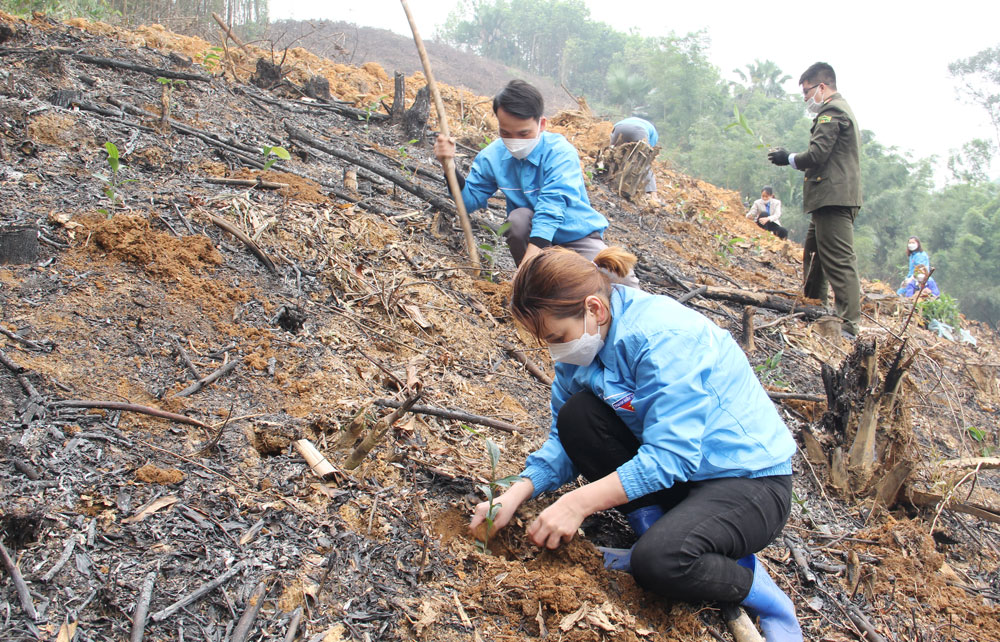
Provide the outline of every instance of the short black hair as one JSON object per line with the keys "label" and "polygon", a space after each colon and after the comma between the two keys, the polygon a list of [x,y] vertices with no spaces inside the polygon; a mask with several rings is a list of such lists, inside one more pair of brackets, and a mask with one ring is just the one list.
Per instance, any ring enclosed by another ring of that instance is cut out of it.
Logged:
{"label": "short black hair", "polygon": [[544,100],[537,88],[522,80],[512,80],[493,98],[493,110],[496,115],[498,109],[502,107],[505,111],[518,118],[540,120],[544,110]]}
{"label": "short black hair", "polygon": [[766,193],[771,196],[773,196],[774,192],[774,190],[772,186],[767,185],[762,188],[762,193]]}
{"label": "short black hair", "polygon": [[836,75],[832,66],[824,62],[816,62],[803,72],[798,83],[800,86],[806,82],[825,84],[832,89],[836,90]]}

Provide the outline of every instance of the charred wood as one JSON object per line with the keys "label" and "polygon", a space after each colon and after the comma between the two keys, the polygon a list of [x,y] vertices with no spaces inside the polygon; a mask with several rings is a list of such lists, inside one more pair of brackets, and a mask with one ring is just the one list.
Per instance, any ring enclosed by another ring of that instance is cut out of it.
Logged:
{"label": "charred wood", "polygon": [[[450,410],[422,405],[413,405],[409,410],[416,414],[423,414],[481,425],[512,433],[524,432],[521,428],[514,424],[504,421],[456,410]],[[400,402],[389,399],[378,399],[373,404],[386,407],[399,408]]]}

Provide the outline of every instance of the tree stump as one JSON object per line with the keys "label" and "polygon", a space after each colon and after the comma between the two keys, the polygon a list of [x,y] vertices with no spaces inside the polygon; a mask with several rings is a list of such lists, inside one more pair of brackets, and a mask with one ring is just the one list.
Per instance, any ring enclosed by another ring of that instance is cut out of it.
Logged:
{"label": "tree stump", "polygon": [[308,97],[328,103],[332,102],[332,98],[329,81],[323,76],[316,75],[309,78],[303,85],[303,90]]}
{"label": "tree stump", "polygon": [[[913,437],[907,414],[898,402],[903,376],[912,362],[914,353],[904,358],[907,344],[892,343],[880,346],[874,337],[862,337],[857,340],[853,351],[844,361],[838,371],[824,363],[822,374],[828,400],[828,409],[820,421],[828,442],[830,483],[841,492],[858,497],[874,495],[885,504],[892,504],[915,464],[912,448]],[[815,458],[816,448],[814,444],[811,450]]]}
{"label": "tree stump", "polygon": [[430,107],[430,101],[429,86],[425,86],[418,91],[412,106],[405,112],[404,121],[404,129],[405,135],[408,140],[416,140],[418,145],[424,144],[426,124],[429,117]]}
{"label": "tree stump", "polygon": [[281,66],[268,61],[263,58],[258,58],[255,72],[251,75],[250,82],[256,86],[265,89],[271,89],[281,82],[283,76]]}
{"label": "tree stump", "polygon": [[30,264],[36,260],[38,248],[38,230],[35,226],[25,225],[12,225],[0,227],[0,264]]}
{"label": "tree stump", "polygon": [[402,124],[404,120],[406,111],[405,104],[405,77],[403,73],[396,71],[394,74],[394,96],[390,114],[390,124],[395,125]]}
{"label": "tree stump", "polygon": [[659,146],[652,148],[644,141],[626,143],[607,148],[601,151],[598,158],[598,168],[606,168],[606,180],[613,191],[631,201],[645,194],[645,188],[648,183],[650,169],[660,150]]}

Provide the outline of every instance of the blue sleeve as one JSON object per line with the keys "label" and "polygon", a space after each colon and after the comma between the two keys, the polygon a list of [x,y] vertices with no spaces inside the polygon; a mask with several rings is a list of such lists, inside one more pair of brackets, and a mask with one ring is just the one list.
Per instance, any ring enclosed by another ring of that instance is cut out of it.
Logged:
{"label": "blue sleeve", "polygon": [[498,190],[498,184],[491,165],[485,157],[486,149],[476,156],[470,169],[470,173],[465,179],[465,184],[462,190],[462,197],[467,212],[472,212],[486,207],[488,199]]}
{"label": "blue sleeve", "polygon": [[711,412],[718,404],[717,396],[705,384],[713,365],[714,356],[722,346],[703,345],[705,340],[712,340],[711,334],[700,338],[697,334],[682,332],[661,332],[647,337],[631,356],[635,365],[634,379],[638,384],[632,404],[643,417],[641,445],[636,456],[618,468],[618,473],[629,500],[670,487],[676,482],[688,480],[700,467],[702,456],[702,439]]}
{"label": "blue sleeve", "polygon": [[556,376],[553,382],[551,392],[551,404],[552,420],[549,436],[544,445],[527,457],[525,468],[520,475],[531,480],[534,488],[532,497],[536,497],[541,493],[555,489],[576,478],[579,474],[568,457],[558,437],[557,420],[559,409],[576,391],[571,382],[571,374],[566,371],[571,369],[575,372],[576,367],[563,364],[556,364]]}
{"label": "blue sleeve", "polygon": [[649,143],[650,147],[655,147],[658,141],[658,133],[655,127],[652,123],[648,123],[648,135]]}
{"label": "blue sleeve", "polygon": [[552,241],[554,235],[563,225],[567,208],[580,194],[584,194],[583,176],[579,159],[575,151],[568,143],[552,148],[549,157],[542,161],[542,178],[539,196],[535,205],[530,236],[545,240]]}

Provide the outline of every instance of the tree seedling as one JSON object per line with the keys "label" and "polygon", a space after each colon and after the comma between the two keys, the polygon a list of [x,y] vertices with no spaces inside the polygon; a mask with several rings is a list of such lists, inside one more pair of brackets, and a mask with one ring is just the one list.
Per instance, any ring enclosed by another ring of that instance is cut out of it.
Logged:
{"label": "tree seedling", "polygon": [[120,160],[118,148],[111,141],[105,142],[105,148],[107,152],[110,171],[110,175],[94,174],[94,176],[104,182],[104,193],[108,200],[110,205],[106,208],[100,208],[98,211],[111,218],[117,208],[124,207],[124,201],[119,193],[119,189],[124,183],[133,182],[137,179],[124,179],[120,178]]}
{"label": "tree seedling", "polygon": [[508,487],[519,479],[518,475],[508,476],[500,479],[496,478],[500,455],[500,449],[492,440],[487,439],[485,443],[490,469],[489,482],[478,486],[484,493],[489,504],[485,522],[486,527],[483,540],[477,540],[476,545],[483,553],[488,553],[489,536],[493,529],[495,517],[503,504],[496,501],[499,489]]}
{"label": "tree seedling", "polygon": [[755,372],[762,383],[771,385],[781,388],[789,388],[789,383],[783,379],[784,374],[781,366],[781,362],[783,355],[783,350],[779,350],[767,358],[764,363],[754,367]]}
{"label": "tree seedling", "polygon": [[364,107],[365,114],[364,116],[358,115],[358,120],[362,120],[365,122],[364,129],[367,132],[372,115],[377,111],[381,103],[387,96],[382,94],[378,99],[374,100],[369,104]]}
{"label": "tree seedling", "polygon": [[278,146],[262,147],[262,153],[264,161],[262,171],[266,171],[275,163],[279,160],[290,160],[290,154],[285,148]]}
{"label": "tree seedling", "polygon": [[215,69],[221,61],[221,55],[224,50],[220,47],[216,46],[211,48],[203,55],[201,64],[213,75]]}
{"label": "tree seedling", "polygon": [[734,104],[734,116],[736,120],[725,127],[725,131],[734,127],[738,127],[757,140],[757,149],[770,149],[770,145],[768,145],[760,134],[756,134],[750,126],[744,114],[739,110],[738,105]]}
{"label": "tree seedling", "polygon": [[718,248],[715,253],[725,264],[729,264],[732,255],[734,251],[734,247],[745,240],[741,237],[736,237],[726,240],[723,233],[714,234],[714,237],[718,244]]}
{"label": "tree seedling", "polygon": [[[417,143],[418,139],[411,139],[397,149],[401,157],[400,164],[400,169],[404,174],[410,171],[406,164],[406,160],[410,158],[408,151],[408,146]],[[418,168],[414,167],[411,174],[411,180],[414,180]]]}
{"label": "tree seedling", "polygon": [[[486,260],[491,271],[495,268],[496,262],[496,245],[500,243],[500,240],[510,227],[510,222],[504,222],[497,230],[493,230],[490,226],[485,226],[488,231],[493,235],[493,243],[483,243],[478,246]],[[488,280],[492,280],[492,274],[487,274]]]}

